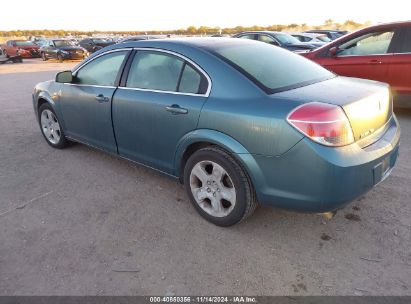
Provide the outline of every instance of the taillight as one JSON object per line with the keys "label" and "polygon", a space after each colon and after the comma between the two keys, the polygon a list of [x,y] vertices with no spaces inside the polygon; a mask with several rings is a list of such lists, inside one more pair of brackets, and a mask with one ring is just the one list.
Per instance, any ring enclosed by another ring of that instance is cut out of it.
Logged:
{"label": "taillight", "polygon": [[329,146],[342,146],[350,144],[354,142],[353,132],[347,117],[341,107],[329,104],[316,102],[312,102],[296,108],[288,116],[287,121],[306,136],[312,140],[321,144]]}

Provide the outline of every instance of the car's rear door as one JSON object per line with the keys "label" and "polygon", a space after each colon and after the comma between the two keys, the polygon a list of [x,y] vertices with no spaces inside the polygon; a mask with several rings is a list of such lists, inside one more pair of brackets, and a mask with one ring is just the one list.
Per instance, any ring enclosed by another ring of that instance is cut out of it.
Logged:
{"label": "car's rear door", "polygon": [[161,50],[148,50],[140,49],[135,51],[134,55],[125,71],[121,85],[116,92],[113,99],[113,124],[117,141],[119,154],[125,157],[169,173],[173,173],[173,167],[175,152],[180,139],[186,134],[196,129],[201,109],[208,96],[210,81],[204,72],[193,62],[177,54]]}
{"label": "car's rear door", "polygon": [[400,35],[398,41],[395,46],[394,51],[394,55],[391,60],[389,68],[388,77],[388,81],[395,92],[402,94],[411,94],[411,26],[401,28]]}
{"label": "car's rear door", "polygon": [[87,63],[78,70],[74,72],[74,81],[70,84],[64,84],[61,91],[60,102],[66,134],[69,137],[113,153],[117,153],[117,148],[112,125],[111,112],[113,94],[117,88],[118,82],[125,62],[130,50],[123,49],[108,52],[99,56]]}
{"label": "car's rear door", "polygon": [[329,55],[318,60],[319,63],[330,70],[340,75],[354,77],[376,80],[386,82],[388,79],[388,74],[389,66],[393,56],[392,47],[392,42],[399,33],[394,29],[388,29],[384,30],[373,31],[342,41],[337,47],[337,52],[336,56]]}

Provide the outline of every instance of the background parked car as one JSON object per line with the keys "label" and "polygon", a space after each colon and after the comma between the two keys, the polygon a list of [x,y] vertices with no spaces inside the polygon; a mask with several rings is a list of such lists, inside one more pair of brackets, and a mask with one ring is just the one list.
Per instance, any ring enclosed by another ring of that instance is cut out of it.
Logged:
{"label": "background parked car", "polygon": [[347,35],[336,40],[314,51],[302,54],[306,57],[322,65],[328,69],[340,75],[370,79],[389,83],[392,89],[397,96],[397,105],[406,106],[411,106],[411,22],[398,22],[371,26]]}
{"label": "background parked car", "polygon": [[41,46],[47,39],[43,36],[29,36],[29,39],[27,39],[33,42],[33,43]]}
{"label": "background parked car", "polygon": [[82,59],[86,58],[89,54],[85,49],[72,43],[70,40],[60,39],[48,39],[45,43],[40,49],[40,53],[43,60],[45,61],[51,58],[57,59],[61,62],[67,59]]}
{"label": "background parked car", "polygon": [[332,40],[334,40],[347,34],[348,34],[348,31],[338,30],[308,30],[304,32],[306,33],[310,33],[323,34],[327,35],[328,38]]}
{"label": "background parked car", "polygon": [[164,35],[138,35],[134,36],[130,36],[122,39],[117,42],[118,43],[122,43],[134,41],[148,40],[155,39],[166,38],[166,36]]}
{"label": "background parked car", "polygon": [[102,38],[88,38],[81,40],[79,43],[79,45],[85,49],[90,53],[96,52],[97,51],[105,47],[110,45],[115,44],[115,42],[111,40],[109,40]]}
{"label": "background parked car", "polygon": [[328,36],[324,34],[310,33],[291,33],[289,34],[296,38],[300,41],[302,42],[309,43],[318,47],[322,46],[327,43],[333,40],[327,37]]}
{"label": "background parked car", "polygon": [[255,31],[251,32],[245,32],[239,33],[233,36],[235,38],[239,38],[246,39],[255,40],[267,43],[287,49],[291,51],[297,51],[310,50],[316,48],[317,46],[307,43],[299,41],[298,39],[286,33],[270,31]]}
{"label": "background parked car", "polygon": [[26,40],[10,40],[6,42],[6,43],[3,47],[3,53],[6,57],[15,56],[20,56],[26,58],[33,58],[40,57],[39,48],[39,46],[30,41]]}

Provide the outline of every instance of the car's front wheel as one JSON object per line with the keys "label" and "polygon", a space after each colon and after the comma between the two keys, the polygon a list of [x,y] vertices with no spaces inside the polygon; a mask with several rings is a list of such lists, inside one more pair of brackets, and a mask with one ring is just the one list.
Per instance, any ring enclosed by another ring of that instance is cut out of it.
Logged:
{"label": "car's front wheel", "polygon": [[43,104],[39,109],[39,119],[41,131],[48,144],[53,147],[60,149],[64,148],[67,144],[67,140],[65,137],[63,130],[57,117],[52,107],[48,104]]}
{"label": "car's front wheel", "polygon": [[192,203],[197,210],[204,218],[218,226],[231,226],[241,221],[251,215],[257,206],[254,189],[247,175],[244,170],[232,156],[223,150],[216,147],[210,147],[201,149],[195,152],[187,161],[184,172],[184,182],[187,193]]}

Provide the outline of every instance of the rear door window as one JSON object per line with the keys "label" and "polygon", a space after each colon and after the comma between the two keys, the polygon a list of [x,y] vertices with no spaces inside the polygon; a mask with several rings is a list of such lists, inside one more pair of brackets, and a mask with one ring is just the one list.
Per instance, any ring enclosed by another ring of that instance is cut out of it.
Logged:
{"label": "rear door window", "polygon": [[402,34],[402,38],[398,51],[395,53],[411,53],[411,27],[406,27],[405,29],[404,27]]}
{"label": "rear door window", "polygon": [[152,51],[138,51],[133,60],[130,69],[126,85],[128,87],[155,90],[176,92],[179,80],[180,74],[182,70],[184,62],[183,60],[170,54]]}

